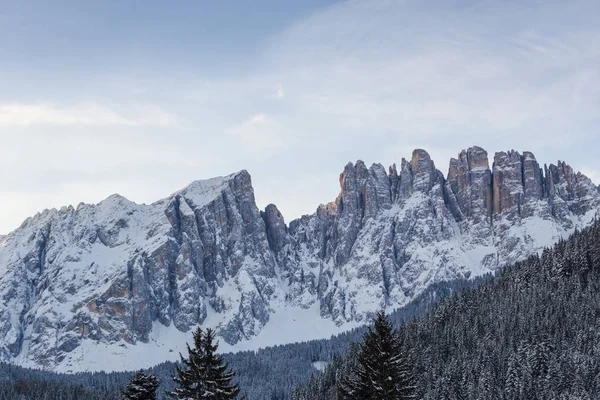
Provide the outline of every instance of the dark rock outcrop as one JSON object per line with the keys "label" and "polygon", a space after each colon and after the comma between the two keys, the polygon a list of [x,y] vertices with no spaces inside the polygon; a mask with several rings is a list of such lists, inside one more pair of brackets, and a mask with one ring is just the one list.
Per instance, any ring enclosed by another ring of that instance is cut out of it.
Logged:
{"label": "dark rock outcrop", "polygon": [[530,255],[589,222],[600,206],[600,192],[590,180],[563,162],[541,168],[531,152],[496,152],[490,169],[487,151],[473,146],[451,159],[446,179],[425,151],[417,148],[409,161],[402,159],[399,173],[395,164],[387,170],[380,164],[348,163],[340,176],[340,193],[335,201],[318,207],[315,213],[290,222],[289,227],[275,205],[268,205],[262,213],[256,206],[250,175],[244,171],[225,177],[196,182],[165,199],[150,205],[137,205],[115,194],[99,204],[48,210],[25,221],[20,228],[0,240],[0,358],[25,360],[50,369],[64,362],[85,343],[134,345],[149,342],[157,323],[185,332],[200,324],[212,324],[225,341],[232,344],[256,336],[275,312],[286,312],[287,307],[318,308],[320,315],[340,325],[352,321],[363,321],[379,309],[401,306],[435,282],[485,273]]}

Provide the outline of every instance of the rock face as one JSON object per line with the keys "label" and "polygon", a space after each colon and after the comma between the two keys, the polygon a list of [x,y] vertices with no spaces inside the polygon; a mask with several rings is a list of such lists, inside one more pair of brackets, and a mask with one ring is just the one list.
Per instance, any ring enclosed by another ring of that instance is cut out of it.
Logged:
{"label": "rock face", "polygon": [[222,337],[231,342],[256,335],[269,318],[269,303],[281,293],[279,282],[273,280],[277,265],[268,241],[266,228],[255,202],[249,174],[244,171],[227,177],[195,182],[169,198],[150,205],[137,205],[115,194],[97,205],[86,205],[46,211],[26,221],[4,241],[0,250],[0,325],[1,355],[4,360],[24,354],[46,368],[62,361],[66,354],[86,340],[108,343],[122,341],[128,343],[147,342],[154,321],[185,331],[205,321],[210,310],[225,316],[221,329]]}
{"label": "rock face", "polygon": [[488,273],[540,250],[592,220],[600,206],[599,190],[589,179],[562,162],[541,168],[532,153],[496,152],[491,168],[486,150],[474,146],[451,159],[446,179],[424,150],[414,150],[410,161],[402,159],[399,173],[395,164],[387,170],[380,164],[348,163],[340,176],[340,194],[334,202],[319,206],[315,213],[287,223],[275,205],[269,205],[262,212],[257,208],[249,174],[244,171],[225,177],[196,182],[165,199],[149,205],[139,205],[115,194],[99,204],[48,210],[25,221],[21,227],[0,240],[0,359],[53,369],[65,363],[74,350],[118,343],[128,346],[151,341],[153,332],[168,326],[184,333],[199,324],[216,327],[224,341],[233,344],[256,336],[273,316],[291,308],[314,309],[318,315],[339,325],[363,321],[379,309],[401,307],[434,282]]}

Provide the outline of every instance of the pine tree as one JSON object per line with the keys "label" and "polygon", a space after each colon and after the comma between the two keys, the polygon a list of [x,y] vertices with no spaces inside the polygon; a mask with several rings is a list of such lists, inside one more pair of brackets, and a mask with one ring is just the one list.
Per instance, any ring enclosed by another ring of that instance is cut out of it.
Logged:
{"label": "pine tree", "polygon": [[182,367],[176,365],[177,376],[173,378],[178,387],[173,392],[169,393],[171,397],[178,399],[213,400],[224,400],[235,399],[241,391],[237,384],[232,386],[231,381],[235,375],[235,372],[228,371],[228,364],[224,362],[223,358],[215,353],[219,345],[215,340],[216,333],[210,328],[204,331],[199,327],[193,334],[194,344],[193,348],[187,345],[188,355],[187,359],[180,355]]}
{"label": "pine tree", "polygon": [[353,400],[365,399],[376,400],[398,400],[413,399],[415,389],[413,372],[409,353],[404,347],[399,333],[394,330],[384,312],[379,312],[374,324],[365,335],[356,363],[353,367],[351,376],[342,380],[340,395],[342,399]]}
{"label": "pine tree", "polygon": [[142,371],[138,371],[122,393],[124,399],[129,400],[156,400],[156,391],[160,385],[156,376],[150,374],[146,374]]}
{"label": "pine tree", "polygon": [[508,360],[508,366],[506,375],[506,379],[504,387],[504,392],[506,400],[515,400],[520,398],[522,389],[522,383],[520,375],[520,366],[518,362],[517,358],[515,354],[511,354]]}

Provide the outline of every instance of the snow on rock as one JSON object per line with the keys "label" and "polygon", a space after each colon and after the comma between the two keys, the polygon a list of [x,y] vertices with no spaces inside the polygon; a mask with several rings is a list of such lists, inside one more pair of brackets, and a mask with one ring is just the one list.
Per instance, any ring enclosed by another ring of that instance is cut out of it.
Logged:
{"label": "snow on rock", "polygon": [[474,146],[451,160],[446,178],[424,150],[415,150],[410,161],[402,159],[400,171],[375,164],[368,168],[362,161],[347,164],[340,178],[341,193],[335,201],[321,206],[312,214],[286,224],[275,204],[260,212],[256,206],[250,176],[246,171],[194,183],[153,205],[136,204],[116,194],[98,204],[47,210],[25,221],[20,228],[0,239],[0,359],[58,371],[134,369],[177,358],[197,325],[215,327],[221,335],[221,351],[235,351],[326,337],[366,322],[377,310],[401,307],[434,282],[484,274],[526,257],[591,222],[600,208],[600,194],[595,184],[563,162],[541,168],[532,153],[497,152],[491,169],[486,151]]}

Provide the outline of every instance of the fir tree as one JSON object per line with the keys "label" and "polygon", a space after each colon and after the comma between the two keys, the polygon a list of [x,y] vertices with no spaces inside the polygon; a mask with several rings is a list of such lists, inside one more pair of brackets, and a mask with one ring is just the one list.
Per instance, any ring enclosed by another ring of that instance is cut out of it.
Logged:
{"label": "fir tree", "polygon": [[216,333],[210,328],[204,331],[199,327],[193,334],[194,344],[193,348],[187,345],[188,355],[187,359],[180,355],[182,367],[176,365],[177,376],[173,378],[178,387],[173,392],[169,393],[171,397],[178,399],[213,400],[225,400],[234,399],[238,396],[240,389],[237,384],[230,384],[236,372],[228,371],[228,364],[224,362],[223,358],[215,353],[219,344],[215,340]]}
{"label": "fir tree", "polygon": [[342,399],[353,400],[365,399],[378,400],[401,400],[414,398],[414,379],[410,357],[403,345],[400,335],[393,328],[384,312],[379,312],[373,327],[366,333],[356,363],[351,370],[351,376],[342,380],[340,394]]}
{"label": "fir tree", "polygon": [[122,393],[124,399],[129,400],[156,400],[156,391],[160,385],[156,376],[150,374],[146,374],[142,371],[139,371],[130,382]]}

